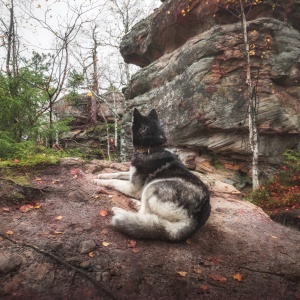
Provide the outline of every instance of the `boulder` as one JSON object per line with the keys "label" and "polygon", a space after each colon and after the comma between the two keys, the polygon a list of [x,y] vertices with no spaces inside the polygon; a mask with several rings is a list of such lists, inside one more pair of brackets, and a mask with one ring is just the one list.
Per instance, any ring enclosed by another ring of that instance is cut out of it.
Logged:
{"label": "boulder", "polygon": [[[209,30],[216,25],[220,25],[233,24],[238,22],[238,6],[233,1],[223,0],[213,1],[191,0],[187,1],[175,0],[170,1],[164,1],[164,4],[153,12],[150,16],[142,20],[133,27],[129,33],[124,36],[120,45],[120,51],[126,63],[131,63],[139,66],[144,67],[155,61],[162,56],[173,51],[183,45],[189,39],[194,36]],[[266,0],[260,2],[256,0],[253,6],[251,1],[244,2],[245,9],[248,21],[264,17],[274,17],[282,21],[287,22],[296,29],[300,31],[299,17],[300,19],[300,2],[297,0],[282,1]]]}
{"label": "boulder", "polygon": [[[227,13],[211,1],[189,1],[191,13],[183,16],[181,6],[187,2],[175,0],[166,2],[148,18],[137,25],[130,33],[125,36],[121,45],[121,52],[127,62],[135,63],[144,67],[135,74],[124,92],[129,108],[137,107],[144,113],[152,108],[156,108],[171,145],[180,148],[190,148],[196,151],[207,150],[218,156],[239,162],[246,161],[248,171],[251,164],[251,151],[248,141],[248,125],[245,76],[245,60],[243,44],[242,29],[239,21],[229,17]],[[269,1],[255,5],[248,14],[248,32],[251,48],[251,66],[253,79],[256,84],[256,98],[258,102],[259,160],[260,164],[277,164],[281,162],[283,152],[288,148],[293,148],[299,143],[300,123],[300,38],[299,26],[294,17],[298,14],[299,2],[290,0],[280,6],[276,4],[274,10],[270,9],[274,3]],[[289,22],[284,22],[284,17],[289,16]],[[184,39],[179,39],[181,33]]]}

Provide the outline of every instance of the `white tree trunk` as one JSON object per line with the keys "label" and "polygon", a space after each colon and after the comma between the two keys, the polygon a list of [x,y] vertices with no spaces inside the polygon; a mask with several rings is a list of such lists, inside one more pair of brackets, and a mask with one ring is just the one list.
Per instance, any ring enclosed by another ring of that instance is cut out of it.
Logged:
{"label": "white tree trunk", "polygon": [[257,110],[256,106],[254,86],[252,85],[251,72],[250,45],[249,44],[247,30],[247,23],[243,5],[242,0],[239,0],[240,4],[241,16],[242,20],[243,36],[246,53],[246,80],[247,88],[248,108],[249,130],[249,142],[250,148],[252,152],[252,177],[253,189],[257,189],[259,187],[258,170],[258,142],[257,119],[256,121],[257,114]]}

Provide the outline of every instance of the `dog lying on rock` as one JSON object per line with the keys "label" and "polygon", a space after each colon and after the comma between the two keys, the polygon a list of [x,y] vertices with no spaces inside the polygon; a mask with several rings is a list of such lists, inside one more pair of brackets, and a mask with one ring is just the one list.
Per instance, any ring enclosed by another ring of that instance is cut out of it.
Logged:
{"label": "dog lying on rock", "polygon": [[132,199],[133,206],[138,211],[129,211],[116,207],[111,208],[114,214],[111,224],[120,231],[125,233],[134,238],[158,239],[176,242],[184,240],[191,236],[197,229],[205,224],[210,214],[210,199],[209,192],[206,186],[197,176],[193,174],[179,161],[178,157],[165,147],[167,140],[164,131],[160,126],[156,110],[152,109],[147,116],[142,115],[138,110],[134,108],[132,129],[134,152],[129,172],[124,172],[104,174],[99,174],[95,184],[114,189],[128,196],[139,200]]}

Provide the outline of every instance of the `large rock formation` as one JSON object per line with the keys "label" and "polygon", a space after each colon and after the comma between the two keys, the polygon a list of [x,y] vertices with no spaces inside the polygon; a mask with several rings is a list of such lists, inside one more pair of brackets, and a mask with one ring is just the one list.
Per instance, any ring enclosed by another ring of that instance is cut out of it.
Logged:
{"label": "large rock formation", "polygon": [[[247,103],[245,99],[246,88],[245,55],[240,19],[234,15],[239,15],[239,7],[232,4],[228,7],[227,1],[174,0],[166,2],[150,16],[133,27],[132,31],[124,37],[120,48],[125,61],[144,67],[133,76],[129,86],[123,91],[130,107],[138,107],[144,112],[155,106],[158,110],[164,127],[169,137],[170,144],[177,147],[188,147],[197,150],[207,149],[222,157],[240,161],[250,160],[251,153],[248,143],[248,130]],[[250,41],[250,48],[252,76],[256,86],[256,95],[258,111],[259,147],[260,161],[268,164],[279,163],[284,149],[295,147],[299,141],[300,123],[300,29],[299,21],[300,0],[280,1],[265,1],[255,1],[256,5],[249,6],[250,0],[245,5],[248,21],[248,37]]]}

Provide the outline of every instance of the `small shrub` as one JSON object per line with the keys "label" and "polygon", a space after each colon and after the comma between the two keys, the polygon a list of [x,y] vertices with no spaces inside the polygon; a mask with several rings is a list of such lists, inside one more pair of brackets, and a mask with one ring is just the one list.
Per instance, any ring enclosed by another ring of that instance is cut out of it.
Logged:
{"label": "small shrub", "polygon": [[288,150],[284,155],[285,158],[283,162],[284,163],[280,170],[274,174],[274,177],[262,183],[262,185],[256,190],[248,194],[246,197],[249,201],[263,208],[269,209],[280,208],[300,208],[300,150],[299,148],[295,150]]}

